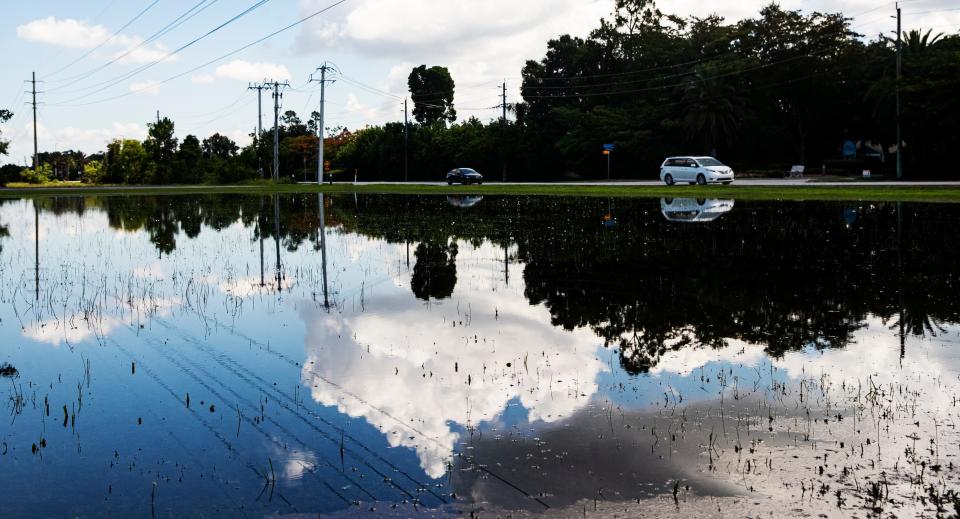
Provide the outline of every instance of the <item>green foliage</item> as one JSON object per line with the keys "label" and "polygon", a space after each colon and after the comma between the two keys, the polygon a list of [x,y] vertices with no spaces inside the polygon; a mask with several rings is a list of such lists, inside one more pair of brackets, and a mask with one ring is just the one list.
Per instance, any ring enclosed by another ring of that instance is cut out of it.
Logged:
{"label": "green foliage", "polygon": [[[8,121],[13,117],[13,113],[6,109],[0,109],[0,124],[4,123]],[[0,138],[0,155],[5,155],[8,153],[9,141],[5,141]],[[2,135],[2,131],[0,131],[0,135]]]}
{"label": "green foliage", "polygon": [[174,136],[174,123],[166,117],[154,123],[148,123],[148,138],[143,144],[144,149],[153,163],[156,183],[171,183],[174,179],[175,157],[177,150],[177,140]]}
{"label": "green foliage", "polygon": [[4,185],[10,182],[16,182],[21,179],[20,174],[22,168],[14,164],[6,164],[0,167],[0,186]]}
{"label": "green foliage", "polygon": [[425,64],[413,68],[408,78],[408,85],[414,106],[413,111],[414,119],[423,124],[430,124],[455,121],[457,116],[453,103],[455,84],[447,68],[439,66],[427,68]]}
{"label": "green foliage", "polygon": [[43,184],[50,181],[53,171],[51,164],[43,164],[38,168],[23,168],[20,173],[21,180],[29,184]]}
{"label": "green foliage", "polygon": [[174,178],[176,183],[186,184],[190,184],[199,182],[203,176],[200,174],[201,162],[203,158],[203,153],[200,141],[195,135],[187,135],[180,144],[175,160],[176,168]]}
{"label": "green foliage", "polygon": [[99,184],[104,183],[104,179],[106,174],[106,168],[102,162],[97,160],[91,160],[84,165],[83,174],[81,179],[84,183],[95,184]]}

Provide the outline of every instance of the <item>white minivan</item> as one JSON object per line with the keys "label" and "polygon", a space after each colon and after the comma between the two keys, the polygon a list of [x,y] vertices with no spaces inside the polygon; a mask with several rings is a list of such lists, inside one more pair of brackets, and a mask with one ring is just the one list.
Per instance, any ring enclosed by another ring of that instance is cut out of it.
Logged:
{"label": "white minivan", "polygon": [[715,158],[711,157],[679,156],[667,158],[662,164],[660,172],[660,178],[666,185],[673,185],[678,182],[686,182],[693,184],[705,185],[709,183],[718,183],[729,184],[734,181],[734,174],[731,168],[723,164]]}

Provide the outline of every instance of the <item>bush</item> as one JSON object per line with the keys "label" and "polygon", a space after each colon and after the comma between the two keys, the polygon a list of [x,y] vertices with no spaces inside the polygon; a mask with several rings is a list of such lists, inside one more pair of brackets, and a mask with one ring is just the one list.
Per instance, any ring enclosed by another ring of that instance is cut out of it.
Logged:
{"label": "bush", "polygon": [[20,173],[22,168],[14,164],[7,164],[0,167],[0,185],[4,185],[11,182],[19,182],[21,179]]}
{"label": "bush", "polygon": [[28,168],[23,168],[20,173],[20,177],[22,181],[31,184],[42,184],[48,182],[52,174],[52,166],[49,164],[42,164],[38,169]]}
{"label": "bush", "polygon": [[101,161],[93,160],[84,165],[82,177],[81,179],[83,183],[94,184],[100,184],[106,176],[106,169]]}

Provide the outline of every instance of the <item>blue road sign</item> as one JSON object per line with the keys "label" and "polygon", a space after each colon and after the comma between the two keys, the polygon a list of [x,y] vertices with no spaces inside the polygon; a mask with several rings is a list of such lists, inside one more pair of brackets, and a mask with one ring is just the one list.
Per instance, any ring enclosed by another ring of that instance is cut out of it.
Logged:
{"label": "blue road sign", "polygon": [[614,150],[614,144],[604,144],[603,147],[603,149],[607,151],[611,151]]}

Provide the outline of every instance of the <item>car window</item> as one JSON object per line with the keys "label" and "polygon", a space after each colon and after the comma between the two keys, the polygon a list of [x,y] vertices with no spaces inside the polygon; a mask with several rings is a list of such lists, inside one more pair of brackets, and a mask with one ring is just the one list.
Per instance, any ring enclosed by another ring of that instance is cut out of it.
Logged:
{"label": "car window", "polygon": [[695,161],[691,159],[688,159],[686,162],[686,166],[689,167],[697,167],[697,165]]}
{"label": "car window", "polygon": [[709,167],[718,166],[724,166],[721,162],[713,158],[703,158],[698,160],[701,166]]}

